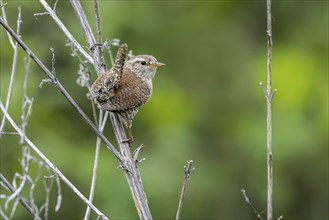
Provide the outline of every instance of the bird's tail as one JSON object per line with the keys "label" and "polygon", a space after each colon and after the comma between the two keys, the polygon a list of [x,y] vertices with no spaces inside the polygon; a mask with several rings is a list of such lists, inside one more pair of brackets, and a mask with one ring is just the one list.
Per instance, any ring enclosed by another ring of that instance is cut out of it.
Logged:
{"label": "bird's tail", "polygon": [[126,44],[121,44],[116,55],[115,61],[112,68],[113,68],[115,72],[119,73],[120,77],[121,78],[123,67],[125,63],[127,51],[128,51],[128,45]]}

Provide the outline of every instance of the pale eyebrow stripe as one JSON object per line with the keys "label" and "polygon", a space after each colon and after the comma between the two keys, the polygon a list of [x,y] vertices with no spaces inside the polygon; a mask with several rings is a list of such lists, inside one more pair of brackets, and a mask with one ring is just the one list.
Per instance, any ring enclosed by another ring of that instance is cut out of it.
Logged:
{"label": "pale eyebrow stripe", "polygon": [[136,58],[132,59],[134,60],[129,60],[129,62],[140,61],[145,61],[145,59],[138,57]]}

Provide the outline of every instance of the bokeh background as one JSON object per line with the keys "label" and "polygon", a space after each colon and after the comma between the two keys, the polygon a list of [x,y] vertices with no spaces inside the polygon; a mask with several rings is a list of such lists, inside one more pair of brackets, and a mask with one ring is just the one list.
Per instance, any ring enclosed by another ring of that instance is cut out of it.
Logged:
{"label": "bokeh background", "polygon": [[[196,169],[192,175],[182,214],[182,219],[256,219],[255,215],[244,201],[240,189],[245,189],[254,206],[266,215],[266,101],[259,82],[266,82],[266,1],[100,1],[100,8],[103,38],[118,39],[127,43],[134,54],[152,54],[160,61],[166,63],[166,67],[159,69],[154,80],[154,93],[149,103],[142,108],[134,122],[133,131],[136,140],[133,147],[145,144],[140,156],[147,158],[140,167],[152,214],[155,219],[173,219],[176,213],[180,191],[183,181],[183,166],[187,160],[193,159]],[[282,216],[286,219],[328,219],[328,1],[273,1],[273,87],[278,90],[273,101],[274,217]],[[27,95],[34,98],[33,111],[28,124],[27,134],[38,147],[84,194],[88,196],[92,172],[96,137],[60,93],[50,85],[38,86],[45,75],[32,63]],[[72,57],[70,48],[66,46],[66,38],[50,17],[33,15],[45,11],[38,1],[6,1],[7,18],[12,26],[16,24],[18,5],[22,10],[21,34],[24,41],[47,66],[51,68],[51,46],[56,52],[56,71],[58,78],[82,108],[92,117],[90,101],[86,97],[86,89],[77,85],[79,62],[77,58]],[[99,173],[94,204],[113,219],[136,219],[137,215],[125,178],[112,154],[103,146],[101,151]],[[58,213],[54,212],[56,200],[56,187],[52,191],[50,206],[50,219],[83,219],[86,206],[62,183],[63,205]],[[22,172],[17,158],[21,158],[22,147],[17,136],[5,135],[1,138],[1,171],[8,179],[12,179],[15,172]],[[1,74],[1,101],[5,101],[9,81],[13,52],[4,30],[1,26],[0,56]],[[20,50],[10,113],[18,123],[20,119],[25,52]],[[58,1],[57,14],[80,43],[86,46],[84,37],[69,1]],[[92,27],[94,28],[93,1],[82,1]],[[45,199],[41,180],[34,197],[40,206]],[[19,206],[14,219],[30,219],[28,213]],[[108,124],[104,133],[115,144],[112,127]],[[13,131],[8,122],[5,131]],[[93,71],[92,80],[97,77]],[[109,56],[106,63],[110,67]],[[48,1],[51,6],[55,1]]]}

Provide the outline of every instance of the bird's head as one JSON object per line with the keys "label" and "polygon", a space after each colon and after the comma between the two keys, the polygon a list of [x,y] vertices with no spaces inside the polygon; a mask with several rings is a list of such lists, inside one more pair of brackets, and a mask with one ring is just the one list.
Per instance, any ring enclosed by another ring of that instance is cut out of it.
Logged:
{"label": "bird's head", "polygon": [[129,68],[130,70],[138,76],[144,79],[148,79],[151,80],[154,76],[156,72],[157,67],[162,66],[166,65],[165,64],[158,62],[155,57],[154,57],[150,55],[139,55],[133,57],[126,62],[125,67]]}

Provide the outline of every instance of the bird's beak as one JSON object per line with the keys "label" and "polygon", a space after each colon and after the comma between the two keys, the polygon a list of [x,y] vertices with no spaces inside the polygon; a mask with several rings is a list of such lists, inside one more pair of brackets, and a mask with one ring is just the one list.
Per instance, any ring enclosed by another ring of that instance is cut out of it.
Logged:
{"label": "bird's beak", "polygon": [[165,64],[164,63],[157,62],[149,64],[153,67],[165,66]]}

